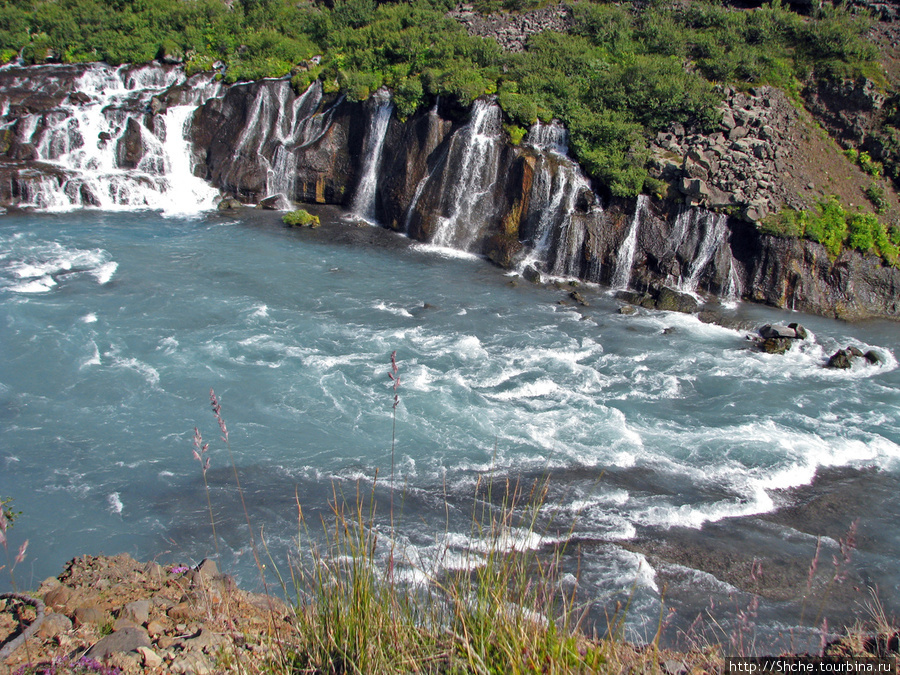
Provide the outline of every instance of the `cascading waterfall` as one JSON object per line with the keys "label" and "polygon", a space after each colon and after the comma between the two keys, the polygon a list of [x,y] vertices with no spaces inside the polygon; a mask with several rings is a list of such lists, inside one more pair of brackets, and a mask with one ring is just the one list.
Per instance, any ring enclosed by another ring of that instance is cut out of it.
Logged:
{"label": "cascading waterfall", "polygon": [[627,289],[631,278],[632,268],[637,241],[637,237],[640,220],[647,203],[647,195],[638,195],[634,214],[627,234],[618,252],[611,285],[613,289]]}
{"label": "cascading waterfall", "polygon": [[568,131],[562,123],[555,119],[548,123],[536,122],[529,130],[525,138],[524,143],[542,151],[547,151],[566,156],[568,155]]}
{"label": "cascading waterfall", "polygon": [[468,250],[477,235],[478,225],[485,220],[490,194],[496,182],[499,171],[501,116],[500,107],[493,101],[477,100],[472,107],[472,118],[468,125],[453,138],[448,161],[454,172],[455,180],[450,190],[450,202],[449,215],[439,219],[432,241],[435,245]]}
{"label": "cascading waterfall", "polygon": [[[18,172],[16,193],[21,196],[21,205],[50,210],[63,210],[91,206],[107,209],[157,209],[167,213],[192,213],[212,208],[218,192],[192,174],[190,145],[185,138],[187,121],[197,104],[218,93],[220,85],[211,85],[211,76],[197,76],[185,90],[191,92],[192,104],[170,106],[165,112],[151,117],[148,111],[151,98],[187,81],[181,69],[147,66],[134,69],[95,64],[88,67],[72,84],[78,97],[71,96],[55,108],[21,117],[16,124],[18,142],[33,147],[33,159],[43,163],[42,171],[25,169]],[[122,162],[123,146],[140,155],[131,164]],[[153,131],[145,126],[145,121],[153,125]]]}
{"label": "cascading waterfall", "polygon": [[700,277],[725,239],[727,232],[727,216],[723,214],[718,214],[711,212],[705,212],[696,220],[703,220],[704,234],[696,255],[692,261],[688,273],[688,277],[679,284],[679,290],[686,293],[695,294]]}
{"label": "cascading waterfall", "polygon": [[384,142],[388,126],[393,110],[393,106],[390,94],[387,90],[381,89],[373,95],[374,105],[363,146],[363,163],[360,180],[351,205],[351,210],[353,214],[371,223],[375,222],[376,191]]}

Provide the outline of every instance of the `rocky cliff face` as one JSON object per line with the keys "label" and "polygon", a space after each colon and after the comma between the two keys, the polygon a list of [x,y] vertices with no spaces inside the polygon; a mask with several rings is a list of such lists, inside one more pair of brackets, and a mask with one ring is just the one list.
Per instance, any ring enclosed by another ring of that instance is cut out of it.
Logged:
{"label": "rocky cliff face", "polygon": [[[642,290],[667,286],[686,293],[708,293],[845,318],[896,317],[900,271],[850,251],[832,261],[817,243],[764,236],[749,222],[792,198],[779,174],[791,173],[787,163],[795,163],[789,104],[776,91],[727,92],[722,130],[703,138],[676,128],[656,138],[660,172],[676,172],[684,192],[665,199],[612,200],[604,203],[568,153],[566,130],[558,124],[536,124],[518,147],[509,142],[498,105],[482,98],[468,111],[443,100],[401,122],[384,94],[361,104],[323,93],[318,82],[298,96],[286,80],[268,80],[221,89],[208,78],[187,81],[179,70],[160,66],[136,69],[90,66],[0,70],[1,139],[0,200],[3,204],[53,208],[88,206],[151,206],[174,199],[181,186],[199,178],[241,201],[287,208],[294,202],[336,203],[414,238],[477,253],[529,276],[570,276],[622,289]],[[743,220],[708,210],[706,206],[727,206]]]}

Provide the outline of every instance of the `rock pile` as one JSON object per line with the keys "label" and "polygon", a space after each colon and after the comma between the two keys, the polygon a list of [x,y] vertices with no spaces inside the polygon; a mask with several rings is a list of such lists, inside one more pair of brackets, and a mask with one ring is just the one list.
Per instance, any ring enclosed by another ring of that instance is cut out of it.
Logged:
{"label": "rock pile", "polygon": [[[163,567],[156,563],[138,563],[125,553],[114,557],[84,557],[71,560],[58,578],[46,580],[37,592],[47,608],[34,640],[14,651],[4,662],[11,672],[23,664],[72,663],[84,657],[118,669],[124,675],[175,673],[193,673],[200,675],[219,671],[222,659],[265,661],[276,657],[270,635],[276,632],[282,636],[290,634],[291,609],[278,599],[237,589],[230,577],[219,574],[215,562],[206,561],[195,568],[185,566]],[[11,601],[0,601],[0,645],[21,628],[3,620],[21,614]]]}
{"label": "rock pile", "polygon": [[870,350],[864,353],[858,348],[854,346],[848,346],[847,348],[838,350],[831,356],[826,364],[826,368],[843,369],[851,369],[854,359],[864,359],[867,364],[872,365],[876,365],[882,363],[883,359],[877,352]]}
{"label": "rock pile", "polygon": [[775,324],[767,324],[761,327],[758,332],[760,337],[759,346],[762,351],[771,354],[783,354],[790,349],[795,340],[805,340],[809,337],[806,329],[801,325],[797,323],[792,323],[787,326]]}
{"label": "rock pile", "polygon": [[783,177],[789,170],[791,157],[796,150],[797,112],[783,92],[771,87],[756,87],[745,93],[726,86],[722,91],[723,99],[721,124],[715,132],[706,134],[688,133],[682,125],[676,123],[668,131],[660,132],[651,146],[654,158],[650,166],[654,176],[675,185],[690,203],[711,208],[733,207],[745,219],[751,222],[759,221],[785,204],[797,206],[795,194],[784,184]]}
{"label": "rock pile", "polygon": [[568,8],[561,3],[556,5],[520,14],[513,15],[504,13],[485,16],[476,13],[471,5],[462,4],[447,14],[464,25],[471,36],[494,37],[504,50],[512,52],[524,51],[527,40],[530,35],[549,30],[565,32],[571,24],[571,17]]}

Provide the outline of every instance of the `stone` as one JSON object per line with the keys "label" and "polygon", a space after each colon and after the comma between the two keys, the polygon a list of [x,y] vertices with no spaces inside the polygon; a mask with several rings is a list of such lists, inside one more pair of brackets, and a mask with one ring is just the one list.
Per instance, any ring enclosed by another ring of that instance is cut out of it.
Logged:
{"label": "stone", "polygon": [[732,111],[727,108],[723,113],[721,123],[722,127],[729,132],[736,127],[736,123]]}
{"label": "stone", "polygon": [[217,634],[206,628],[200,630],[199,634],[194,637],[183,640],[182,644],[185,650],[201,650],[209,653],[228,641],[223,635]]}
{"label": "stone", "polygon": [[191,651],[183,654],[175,659],[169,667],[169,672],[181,675],[189,673],[196,675],[207,675],[213,672],[213,667],[208,658],[199,652]]}
{"label": "stone", "polygon": [[808,339],[808,332],[803,326],[795,322],[791,322],[793,323],[788,324],[788,328],[793,329],[795,333],[797,339],[804,340]]}
{"label": "stone", "polygon": [[98,625],[99,626],[110,623],[111,618],[108,613],[101,610],[93,606],[79,607],[74,610],[75,628],[88,624]]}
{"label": "stone", "polygon": [[883,357],[879,354],[873,350],[868,350],[864,355],[865,360],[872,365],[877,365],[883,363],[884,361]]}
{"label": "stone", "polygon": [[110,655],[119,652],[129,652],[134,651],[141,647],[151,647],[151,642],[147,631],[139,627],[126,627],[103,638],[90,648],[86,654],[87,657],[101,660]]}
{"label": "stone", "polygon": [[788,338],[767,338],[761,343],[760,348],[763,352],[770,354],[783,354],[792,346],[792,339]]}
{"label": "stone", "polygon": [[270,210],[278,210],[281,203],[281,195],[272,195],[264,198],[257,203],[257,208],[261,209]]}
{"label": "stone", "polygon": [[198,619],[200,616],[200,612],[188,602],[180,602],[168,610],[167,614],[174,622],[184,622]]}
{"label": "stone", "polygon": [[151,561],[145,564],[144,571],[152,580],[161,580],[165,578],[166,574],[165,569],[160,565],[154,561]]}
{"label": "stone", "polygon": [[144,625],[149,619],[149,614],[152,603],[148,600],[139,600],[127,604],[119,611],[118,618],[130,621],[138,625]]}
{"label": "stone", "polygon": [[744,209],[743,214],[745,219],[750,222],[758,222],[766,218],[769,214],[768,205],[766,201],[762,200],[758,200],[750,203]]}
{"label": "stone", "polygon": [[163,662],[163,658],[150,648],[151,647],[139,646],[136,651],[141,655],[142,665],[146,668],[158,668],[162,666]]}
{"label": "stone", "polygon": [[154,637],[164,634],[166,630],[166,626],[162,622],[157,620],[152,621],[148,622],[146,628],[149,634]]}
{"label": "stone", "polygon": [[637,310],[635,306],[630,304],[628,305],[624,305],[619,308],[617,313],[628,316],[636,314]]}
{"label": "stone", "polygon": [[829,359],[826,365],[827,368],[843,369],[847,369],[851,368],[852,364],[850,353],[846,350],[841,349],[835,352]]}
{"label": "stone", "polygon": [[699,303],[693,296],[664,286],[660,291],[655,303],[655,308],[662,311],[672,311],[684,313],[691,313],[695,311],[699,308]]}
{"label": "stone", "polygon": [[687,665],[682,661],[674,659],[667,659],[662,665],[663,671],[668,675],[683,675],[689,672]]}
{"label": "stone", "polygon": [[588,303],[581,294],[577,291],[570,291],[569,297],[583,306],[589,306]]}
{"label": "stone", "polygon": [[243,207],[243,204],[238,200],[232,197],[228,197],[221,200],[216,208],[220,211],[223,211],[239,209]]}
{"label": "stone", "polygon": [[865,357],[864,356],[863,352],[858,348],[854,346],[850,346],[845,349],[850,355],[852,357],[861,358]]}
{"label": "stone", "polygon": [[522,273],[523,278],[530,282],[535,283],[542,283],[542,278],[541,274],[533,265],[529,265],[525,267]]}
{"label": "stone", "polygon": [[759,329],[759,334],[763,339],[776,338],[788,338],[793,339],[798,337],[796,331],[793,327],[776,324],[766,324]]}
{"label": "stone", "polygon": [[737,126],[729,131],[728,136],[729,141],[735,141],[743,138],[748,135],[748,129],[743,126]]}
{"label": "stone", "polygon": [[72,596],[72,591],[68,586],[60,585],[50,590],[44,595],[43,600],[47,607],[53,609],[60,609],[65,607]]}
{"label": "stone", "polygon": [[43,621],[38,629],[37,634],[39,637],[47,639],[52,638],[67,632],[72,629],[72,622],[69,618],[62,614],[53,612],[45,614]]}
{"label": "stone", "polygon": [[123,652],[117,652],[110,655],[104,659],[105,665],[114,672],[120,673],[122,675],[141,675],[143,671],[141,667],[140,658],[138,654],[127,653]]}

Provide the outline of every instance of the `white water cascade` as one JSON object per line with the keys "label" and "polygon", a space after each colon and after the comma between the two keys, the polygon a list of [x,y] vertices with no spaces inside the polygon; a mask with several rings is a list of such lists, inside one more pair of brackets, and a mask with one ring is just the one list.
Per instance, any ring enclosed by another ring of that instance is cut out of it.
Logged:
{"label": "white water cascade", "polygon": [[695,294],[700,277],[713,258],[716,252],[724,241],[727,233],[727,216],[723,214],[718,214],[711,212],[704,212],[702,216],[694,217],[695,222],[702,220],[704,227],[704,233],[696,255],[692,261],[688,273],[688,277],[679,284],[679,290],[686,293]]}
{"label": "white water cascade", "polygon": [[[316,112],[322,100],[322,84],[317,80],[289,105],[290,83],[286,81],[281,82],[275,92],[275,101],[276,115],[274,123],[261,129],[259,160],[265,162],[267,179],[266,188],[267,196],[279,196],[279,208],[288,209],[295,198],[297,159],[297,151],[319,139],[324,132],[331,117],[330,113],[322,114]],[[267,132],[271,132],[271,139],[276,144],[271,164],[262,152],[262,146],[269,140]],[[264,95],[274,95],[270,91]]]}
{"label": "white water cascade", "polygon": [[563,125],[555,120],[548,124],[536,123],[529,131],[524,143],[541,151],[535,170],[535,176],[531,194],[532,211],[536,212],[537,222],[531,235],[532,248],[517,267],[521,274],[527,267],[538,265],[553,276],[576,276],[578,272],[572,268],[573,264],[581,259],[581,249],[584,239],[583,224],[573,222],[578,197],[581,192],[590,190],[590,184],[578,165],[567,157],[568,145],[568,133]]}
{"label": "white water cascade", "polygon": [[448,159],[455,178],[449,190],[449,215],[439,218],[431,244],[468,251],[477,234],[476,224],[483,221],[485,213],[492,206],[489,201],[498,176],[501,142],[501,109],[494,101],[477,100],[473,105],[470,123],[454,137]]}
{"label": "white water cascade", "polygon": [[363,144],[363,163],[360,180],[351,204],[351,212],[356,216],[370,223],[375,223],[376,190],[383,151],[383,147],[388,126],[393,110],[393,106],[390,94],[386,89],[380,89],[373,96],[374,108],[371,114],[369,125]]}
{"label": "white water cascade", "polygon": [[638,230],[641,218],[647,203],[647,195],[638,195],[634,214],[629,229],[616,257],[616,263],[612,279],[611,288],[618,290],[623,290],[628,288],[630,280],[636,247]]}
{"label": "white water cascade", "polygon": [[[219,93],[221,87],[208,75],[198,76],[188,81],[182,70],[153,65],[136,68],[91,64],[71,83],[75,91],[54,108],[21,116],[15,123],[17,143],[32,148],[34,163],[18,171],[16,189],[22,206],[50,210],[66,210],[91,206],[109,210],[136,209],[159,210],[166,214],[190,214],[213,208],[218,192],[192,173],[191,147],[186,137],[190,117],[198,105]],[[151,98],[164,94],[176,85],[182,85],[186,95],[176,94],[178,103],[154,115],[150,111]]]}

